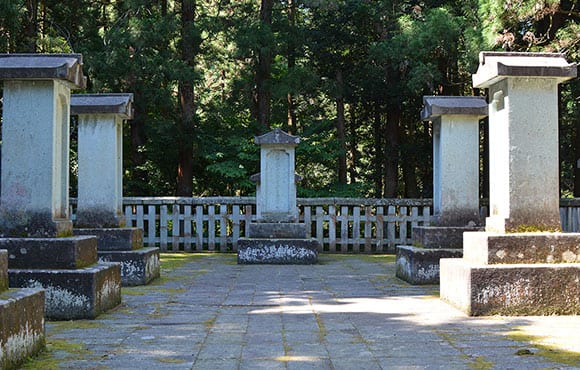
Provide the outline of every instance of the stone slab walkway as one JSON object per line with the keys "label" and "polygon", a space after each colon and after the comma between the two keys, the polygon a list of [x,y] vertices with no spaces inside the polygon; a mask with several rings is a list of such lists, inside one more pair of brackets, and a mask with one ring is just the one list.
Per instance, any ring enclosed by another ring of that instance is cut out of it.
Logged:
{"label": "stone slab walkway", "polygon": [[162,255],[162,279],[148,286],[123,288],[123,305],[93,321],[47,322],[47,351],[24,368],[37,369],[580,369],[580,317],[498,317],[470,318],[439,300],[437,286],[413,287],[395,277],[394,257],[321,255],[319,265],[305,266],[237,265],[235,255],[214,254],[210,255]]}

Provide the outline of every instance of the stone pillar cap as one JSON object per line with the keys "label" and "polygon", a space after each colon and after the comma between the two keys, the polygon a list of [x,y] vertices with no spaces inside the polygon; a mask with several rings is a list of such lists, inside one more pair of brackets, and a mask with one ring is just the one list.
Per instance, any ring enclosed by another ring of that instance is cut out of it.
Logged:
{"label": "stone pillar cap", "polygon": [[133,119],[133,110],[132,106],[133,100],[133,93],[110,93],[108,94],[72,94],[70,103],[71,109],[71,114],[75,115],[90,114],[110,114],[119,115],[124,119]]}
{"label": "stone pillar cap", "polygon": [[285,132],[278,128],[277,128],[272,131],[263,135],[255,137],[255,144],[264,145],[281,145],[296,146],[300,143],[300,138],[296,136],[291,135]]}
{"label": "stone pillar cap", "polygon": [[64,80],[73,88],[81,89],[86,87],[86,78],[83,74],[82,68],[83,64],[81,54],[0,54],[0,80]]}
{"label": "stone pillar cap", "polygon": [[479,57],[480,64],[477,72],[472,76],[473,82],[473,86],[477,88],[486,88],[495,83],[507,77],[535,77],[554,78],[561,82],[575,78],[577,74],[577,65],[573,63],[569,64],[566,60],[564,54],[558,53],[493,52],[480,52]]}
{"label": "stone pillar cap", "polygon": [[464,97],[456,96],[423,96],[423,101],[424,107],[421,112],[421,120],[427,120],[444,115],[470,115],[477,116],[478,119],[486,117],[488,114],[488,105],[484,97],[480,97],[468,96]]}

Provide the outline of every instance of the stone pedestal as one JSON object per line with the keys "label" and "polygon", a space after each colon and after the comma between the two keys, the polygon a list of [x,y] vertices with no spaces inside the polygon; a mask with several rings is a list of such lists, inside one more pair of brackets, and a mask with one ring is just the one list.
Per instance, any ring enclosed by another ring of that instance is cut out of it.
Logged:
{"label": "stone pedestal", "polygon": [[160,275],[159,248],[143,248],[142,230],[137,228],[124,228],[122,184],[122,128],[123,120],[132,118],[133,94],[80,94],[71,96],[71,113],[79,116],[78,150],[79,164],[77,216],[74,231],[75,235],[94,235],[98,237],[98,254],[100,262],[117,262],[121,264],[121,280],[123,286],[145,285]]}
{"label": "stone pedestal", "polygon": [[470,315],[525,315],[580,314],[580,238],[580,234],[560,234],[558,166],[558,123],[557,100],[558,83],[576,77],[576,66],[567,63],[562,54],[482,52],[480,56],[480,67],[473,77],[474,87],[489,88],[490,140],[490,216],[486,221],[486,233],[464,233],[464,258],[455,260],[441,259],[441,298]]}
{"label": "stone pedestal", "polygon": [[0,213],[0,248],[8,249],[10,287],[45,288],[45,316],[55,319],[93,318],[100,313],[119,304],[121,299],[120,286],[120,266],[116,264],[97,263],[96,237],[73,238],[69,211],[69,159],[70,89],[84,87],[85,81],[82,71],[82,57],[77,54],[2,54],[0,58],[0,78],[4,83],[2,137],[3,135]]}
{"label": "stone pedestal", "polygon": [[44,348],[45,344],[44,315],[44,291],[38,288],[22,289],[8,289],[8,275],[7,271],[8,265],[7,251],[0,249],[0,369],[16,368],[29,357],[34,355]]}
{"label": "stone pedestal", "polygon": [[84,229],[74,229],[75,234],[80,235],[93,235],[97,237],[98,259],[102,262],[117,262],[121,264],[121,282],[123,286],[130,286],[145,285],[160,276],[160,269],[159,248],[153,247],[143,247],[143,231],[139,228],[104,228],[90,229],[86,228]]}
{"label": "stone pedestal", "polygon": [[296,182],[300,177],[295,174],[295,148],[299,142],[299,138],[288,134],[279,129],[255,138],[255,143],[261,145],[261,152],[260,173],[251,177],[257,183],[256,206],[257,222],[250,224],[248,237],[238,239],[238,264],[310,264],[317,263],[319,244],[316,239],[307,238],[306,225],[296,222],[298,218],[298,210],[296,204]]}
{"label": "stone pedestal", "polygon": [[58,320],[83,319],[91,319],[121,303],[120,264],[104,263],[97,263],[96,237],[92,236],[80,236],[63,238],[0,238],[0,249],[8,250],[9,270],[9,281],[11,287],[41,288],[45,290],[45,313],[47,318]]}
{"label": "stone pedestal", "polygon": [[444,258],[460,258],[462,254],[464,232],[482,230],[479,212],[479,120],[487,116],[487,105],[483,97],[424,96],[424,108],[421,113],[422,120],[431,120],[433,124],[433,186],[434,190],[433,203],[434,214],[431,226],[419,226],[412,229],[414,246],[397,246],[397,269],[396,276],[412,284],[439,284],[439,259]]}

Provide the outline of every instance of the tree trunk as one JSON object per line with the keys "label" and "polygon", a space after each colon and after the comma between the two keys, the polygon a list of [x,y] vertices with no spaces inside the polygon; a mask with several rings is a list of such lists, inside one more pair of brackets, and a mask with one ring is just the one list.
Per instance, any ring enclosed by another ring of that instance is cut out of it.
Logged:
{"label": "tree trunk", "polygon": [[384,190],[384,198],[395,198],[398,194],[398,187],[399,141],[399,126],[401,118],[401,106],[392,106],[387,113],[387,121],[385,133],[386,137],[385,150],[385,167]]}
{"label": "tree trunk", "polygon": [[402,156],[404,159],[401,163],[402,170],[405,189],[405,198],[418,198],[419,196],[416,168],[417,160],[414,149],[411,149],[414,140],[416,136],[416,131],[413,123],[410,123],[407,131],[405,132],[404,139],[406,145],[404,145],[405,150]]}
{"label": "tree trunk", "polygon": [[[179,81],[178,93],[181,116],[178,122],[177,132],[178,136],[178,160],[176,193],[177,196],[192,196],[193,190],[193,141],[195,120],[194,81],[190,78],[186,78]],[[189,68],[193,71],[195,67],[196,39],[194,33],[194,29],[196,2],[195,0],[182,0],[181,27],[181,53],[182,59]]]}
{"label": "tree trunk", "polygon": [[26,0],[26,22],[23,29],[24,39],[23,52],[34,53],[37,51],[38,25],[38,12],[39,0]]}
{"label": "tree trunk", "polygon": [[338,163],[338,184],[346,184],[347,182],[346,150],[345,123],[345,108],[344,99],[342,95],[343,85],[344,84],[343,80],[342,71],[338,70],[336,74],[336,79],[339,91],[337,99],[336,98],[337,114],[336,126],[337,132],[337,139],[339,144]]}
{"label": "tree trunk", "polygon": [[[296,60],[296,49],[294,33],[296,22],[296,18],[295,14],[296,10],[296,5],[294,0],[288,0],[288,15],[289,31],[287,43],[287,65],[289,74],[295,68]],[[287,93],[287,120],[288,132],[291,134],[296,134],[297,128],[296,116],[294,98],[292,92]]]}
{"label": "tree trunk", "polygon": [[358,143],[356,129],[356,123],[355,119],[356,115],[355,108],[355,104],[350,104],[350,112],[349,129],[350,133],[349,148],[350,164],[349,169],[350,183],[355,184],[357,180],[358,156],[357,147]]}
{"label": "tree trunk", "polygon": [[[258,64],[256,72],[256,79],[255,105],[256,117],[259,127],[262,132],[267,132],[270,128],[270,110],[271,90],[270,83],[272,59],[272,46],[267,38],[260,46],[258,53]],[[260,10],[260,23],[264,31],[271,33],[273,0],[262,0]]]}
{"label": "tree trunk", "polygon": [[373,122],[373,129],[374,133],[373,137],[374,143],[374,164],[373,173],[375,198],[381,198],[383,194],[383,181],[384,159],[383,153],[384,141],[383,143],[384,132],[381,121],[381,115],[379,103],[375,102],[373,112],[374,117]]}

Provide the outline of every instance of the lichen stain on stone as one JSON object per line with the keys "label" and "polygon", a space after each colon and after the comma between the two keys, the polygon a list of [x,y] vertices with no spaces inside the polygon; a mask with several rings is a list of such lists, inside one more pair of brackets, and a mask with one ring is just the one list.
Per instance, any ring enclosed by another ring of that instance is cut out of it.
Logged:
{"label": "lichen stain on stone", "polygon": [[86,296],[77,294],[63,288],[55,286],[44,286],[40,282],[33,280],[29,280],[27,287],[32,288],[41,288],[45,289],[46,313],[47,316],[59,316],[57,314],[64,311],[89,311],[91,306],[90,299]]}
{"label": "lichen stain on stone", "polygon": [[566,263],[580,262],[580,256],[569,250],[568,250],[562,253],[562,261]]}
{"label": "lichen stain on stone", "polygon": [[147,276],[159,276],[160,264],[159,256],[156,254],[149,259],[148,260],[146,264],[146,272]]}
{"label": "lichen stain on stone", "polygon": [[97,292],[100,297],[100,301],[103,302],[103,301],[108,302],[116,299],[120,295],[120,291],[121,287],[119,282],[115,279],[111,279],[107,278],[103,284],[100,290]]}
{"label": "lichen stain on stone", "polygon": [[496,302],[500,301],[503,306],[517,305],[526,303],[530,295],[530,286],[529,288],[530,281],[527,279],[521,279],[509,284],[505,284],[501,286],[488,286],[483,288],[477,293],[476,302],[483,305],[486,305],[493,301]]}
{"label": "lichen stain on stone", "polygon": [[26,321],[25,327],[19,332],[7,338],[6,342],[0,341],[0,365],[4,365],[6,363],[10,363],[24,359],[44,346],[44,331],[40,332],[36,332]]}
{"label": "lichen stain on stone", "polygon": [[315,259],[317,256],[315,252],[304,248],[296,248],[292,246],[284,245],[280,245],[278,246],[264,246],[260,248],[250,248],[239,251],[240,260],[251,261],[267,261],[269,260],[274,261],[297,260]]}

